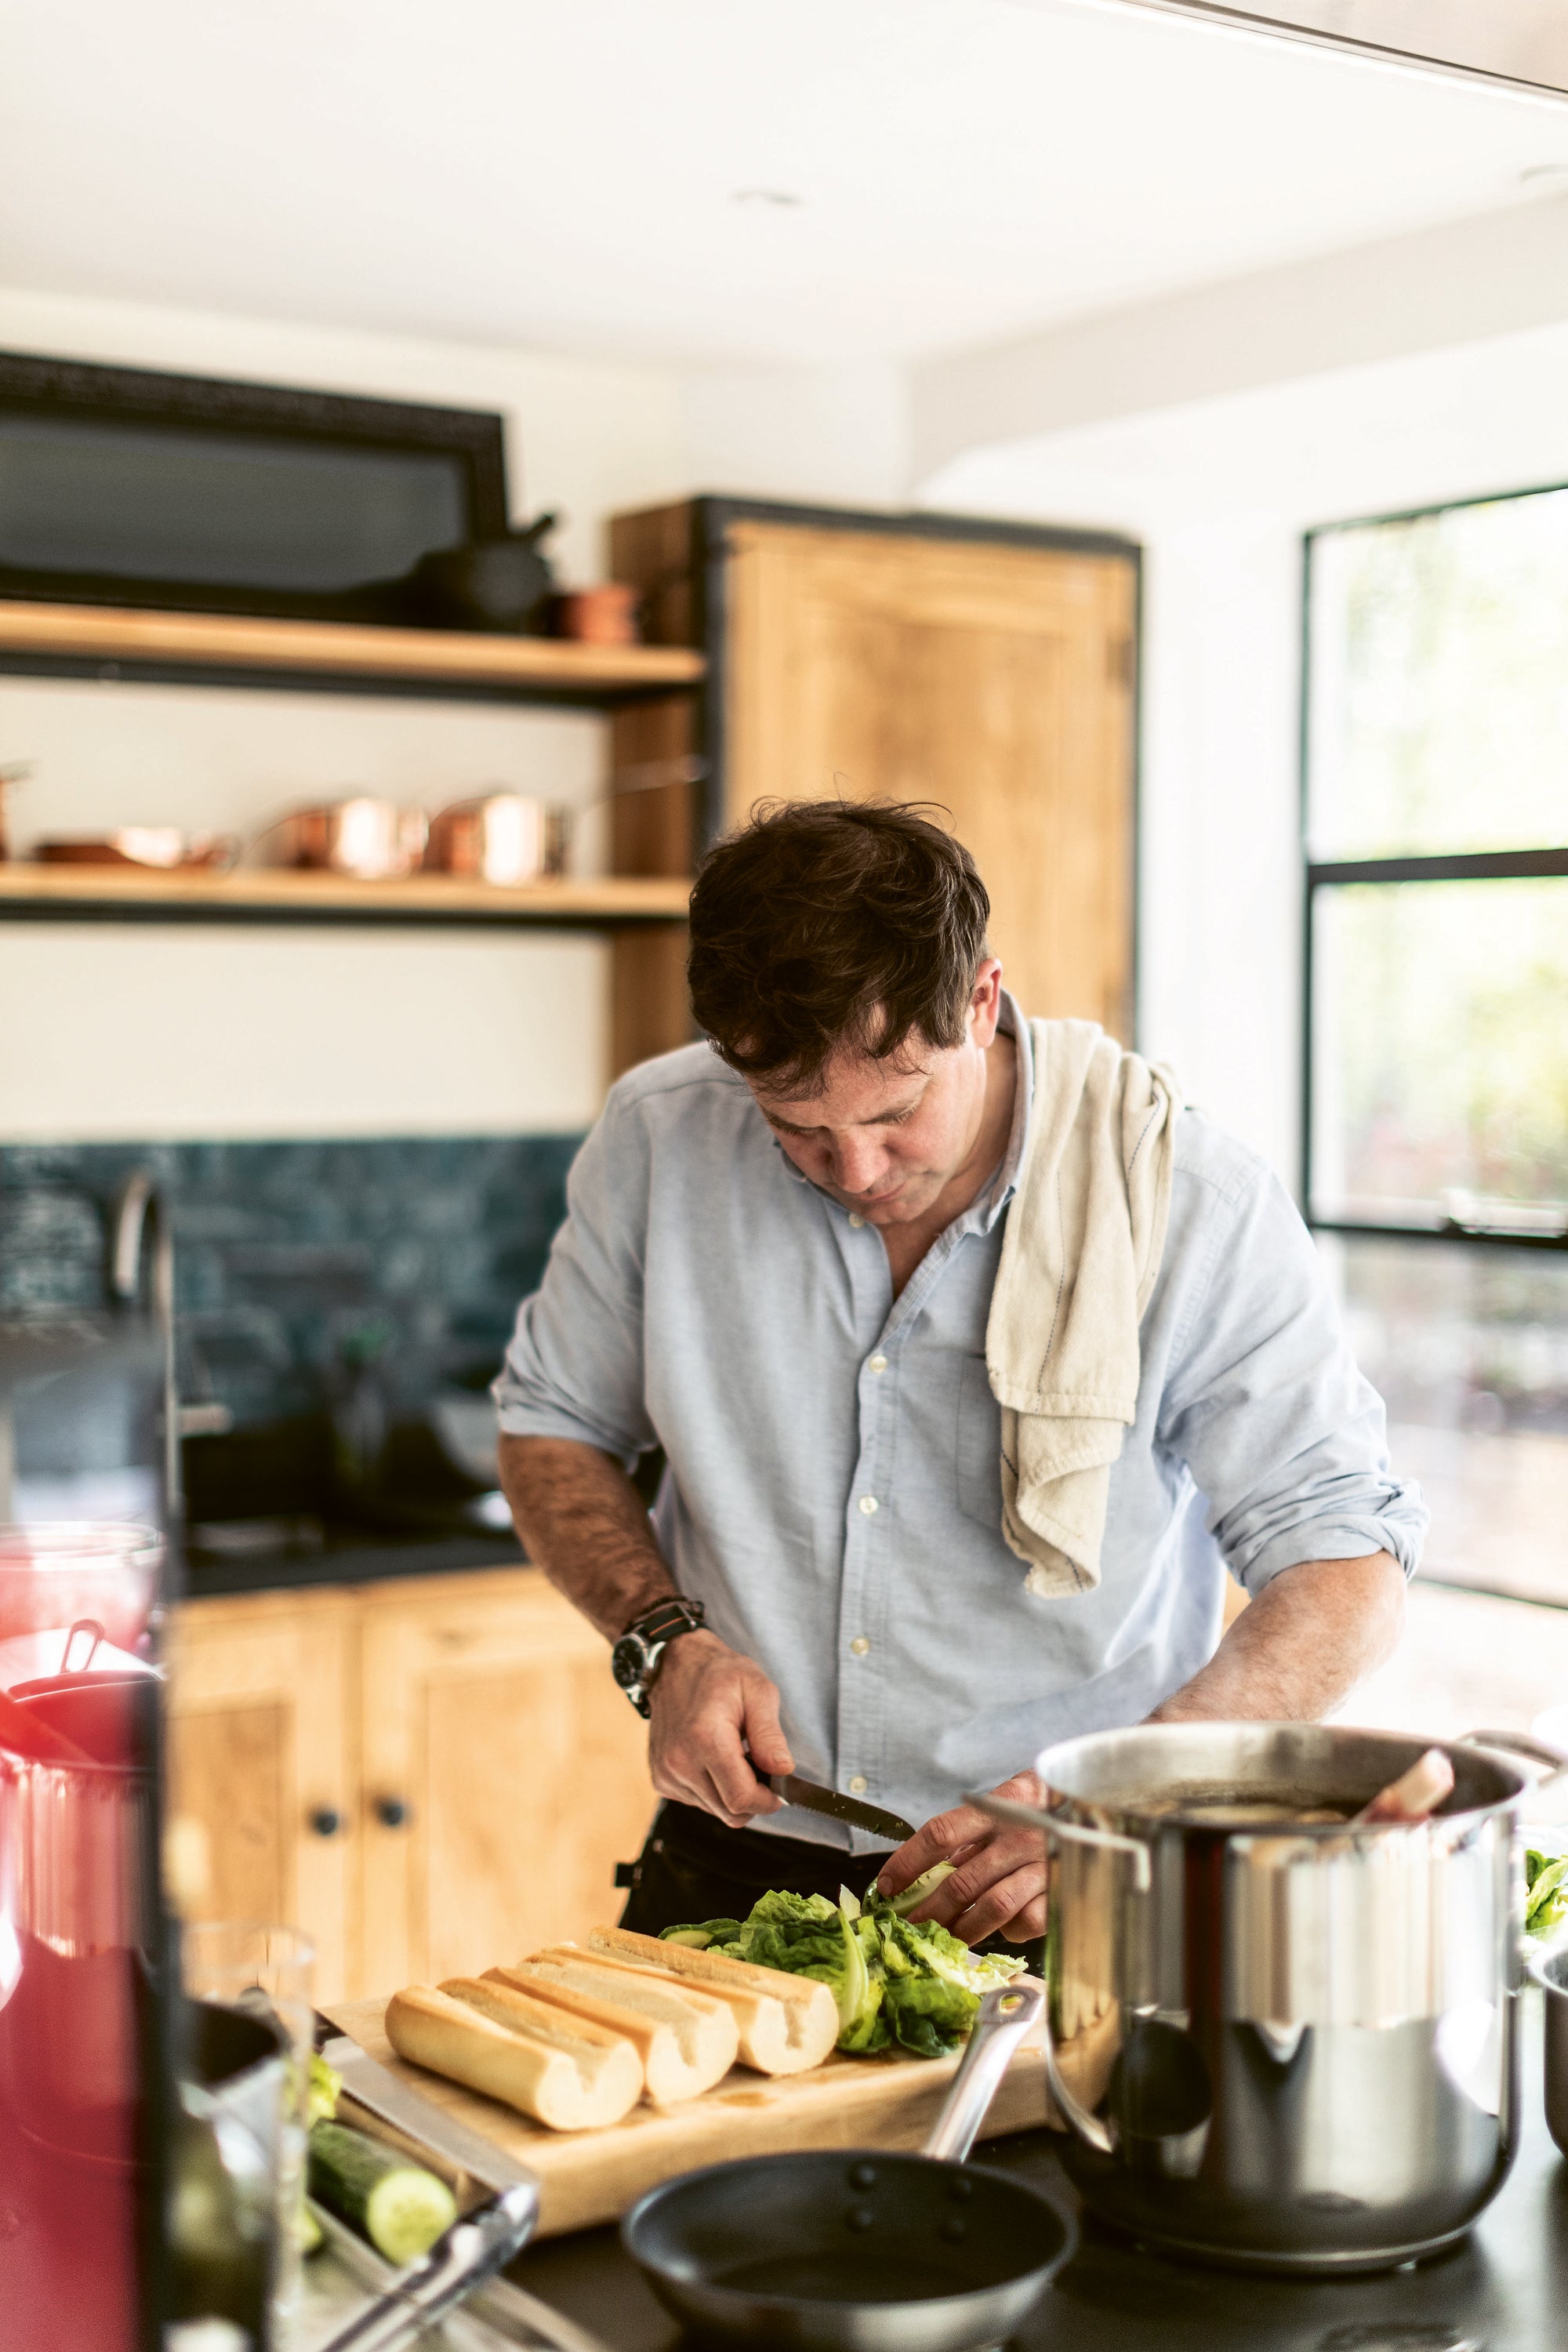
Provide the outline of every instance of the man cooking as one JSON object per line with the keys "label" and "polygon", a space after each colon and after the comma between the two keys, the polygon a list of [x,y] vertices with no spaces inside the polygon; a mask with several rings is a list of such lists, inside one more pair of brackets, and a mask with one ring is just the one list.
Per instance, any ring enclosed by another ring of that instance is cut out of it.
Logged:
{"label": "man cooking", "polygon": [[[567,1217],[497,1381],[502,1477],[526,1551],[616,1646],[616,1675],[648,1717],[651,1777],[664,1801],[637,1869],[624,1924],[652,1933],[678,1921],[744,1916],[766,1889],[900,1891],[939,1858],[958,1864],[921,1908],[971,1943],[1044,1933],[1042,1841],[962,1801],[965,1790],[1035,1799],[1030,1760],[1055,1739],[1143,1719],[1319,1717],[1391,1651],[1426,1521],[1417,1491],[1390,1474],[1382,1404],[1349,1358],[1315,1250],[1288,1194],[1259,1160],[1177,1098],[1173,1081],[1080,1023],[1027,1024],[986,943],[987,893],[963,846],[910,808],[829,802],[766,812],[709,853],[692,897],[689,985],[704,1041],[638,1066],[617,1084],[570,1175]],[[767,1777],[794,1772],[925,1825],[902,1845],[781,1801]],[[666,1465],[650,1516],[628,1474],[657,1446]],[[1221,1638],[1227,1568],[1251,1599]]]}

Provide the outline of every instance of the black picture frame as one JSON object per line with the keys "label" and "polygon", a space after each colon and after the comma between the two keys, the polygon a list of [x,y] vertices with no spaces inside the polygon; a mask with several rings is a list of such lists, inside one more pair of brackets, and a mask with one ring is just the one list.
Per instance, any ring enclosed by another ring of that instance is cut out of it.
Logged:
{"label": "black picture frame", "polygon": [[[0,352],[0,415],[84,419],[131,427],[151,425],[189,434],[195,447],[205,438],[250,434],[315,454],[337,449],[455,460],[465,509],[464,535],[470,540],[500,536],[510,528],[502,417],[499,413],[430,405],[289,386],[109,366],[42,355]],[[304,591],[75,570],[42,571],[7,563],[0,556],[0,597],[304,619],[386,622],[401,617],[372,590]]]}

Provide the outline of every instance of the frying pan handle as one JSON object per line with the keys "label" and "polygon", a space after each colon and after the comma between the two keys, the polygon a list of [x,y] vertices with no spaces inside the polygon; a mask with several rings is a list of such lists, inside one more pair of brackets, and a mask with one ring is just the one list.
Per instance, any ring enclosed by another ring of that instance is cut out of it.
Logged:
{"label": "frying pan handle", "polygon": [[1023,1974],[1005,1985],[994,1987],[984,1996],[966,2051],[924,2149],[927,2157],[961,2162],[967,2157],[1016,2049],[1047,2008],[1042,1981]]}

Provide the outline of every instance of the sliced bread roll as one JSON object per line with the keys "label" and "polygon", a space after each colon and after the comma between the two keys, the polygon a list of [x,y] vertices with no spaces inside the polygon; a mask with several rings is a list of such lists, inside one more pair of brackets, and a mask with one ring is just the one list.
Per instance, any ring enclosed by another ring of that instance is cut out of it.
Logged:
{"label": "sliced bread roll", "polygon": [[555,2129],[584,2129],[616,2123],[635,2105],[644,2086],[641,2063],[632,2043],[590,2021],[570,2018],[548,2004],[468,1979],[450,1979],[438,1990],[415,1985],[394,1996],[386,2013],[387,2037],[398,2054],[516,2108]]}
{"label": "sliced bread roll", "polygon": [[487,1970],[485,1979],[545,2000],[623,2035],[639,2051],[648,2097],[660,2105],[694,2096],[716,2084],[734,2063],[738,2051],[738,2023],[732,2010],[721,2000],[668,1979],[611,1965],[575,1947],[555,1947],[533,1955],[511,1968]]}
{"label": "sliced bread roll", "polygon": [[617,1928],[596,1928],[588,1934],[588,1948],[595,1957],[629,1970],[658,1975],[724,2000],[733,2011],[739,2032],[739,2058],[748,2067],[774,2076],[803,2072],[822,2063],[833,2049],[839,2031],[838,2009],[831,1990],[822,1982]]}

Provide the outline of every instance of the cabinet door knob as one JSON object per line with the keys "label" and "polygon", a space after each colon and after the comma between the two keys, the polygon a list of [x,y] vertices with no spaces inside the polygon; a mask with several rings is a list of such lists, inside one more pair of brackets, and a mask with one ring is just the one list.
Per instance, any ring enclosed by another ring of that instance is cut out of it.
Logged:
{"label": "cabinet door knob", "polygon": [[308,1825],[312,1833],[323,1839],[330,1839],[338,1835],[343,1827],[342,1818],[338,1810],[329,1805],[313,1807],[308,1814]]}
{"label": "cabinet door knob", "polygon": [[401,1798],[384,1796],[374,1800],[374,1810],[376,1820],[384,1827],[396,1830],[405,1825],[411,1818],[411,1809]]}

